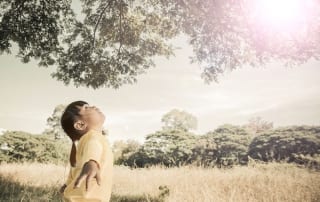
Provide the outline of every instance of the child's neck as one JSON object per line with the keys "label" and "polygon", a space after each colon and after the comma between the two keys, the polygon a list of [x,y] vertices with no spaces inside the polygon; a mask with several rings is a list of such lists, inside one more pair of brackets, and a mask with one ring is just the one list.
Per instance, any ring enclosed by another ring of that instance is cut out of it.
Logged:
{"label": "child's neck", "polygon": [[91,129],[90,127],[88,131],[94,131],[102,133],[103,129],[102,127],[92,127]]}

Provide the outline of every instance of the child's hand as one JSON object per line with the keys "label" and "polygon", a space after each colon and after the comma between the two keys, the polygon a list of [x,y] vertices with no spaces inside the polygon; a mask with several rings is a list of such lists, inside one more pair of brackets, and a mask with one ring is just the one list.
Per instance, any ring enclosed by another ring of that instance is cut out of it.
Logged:
{"label": "child's hand", "polygon": [[74,185],[74,189],[75,188],[81,187],[80,186],[84,179],[85,181],[86,179],[86,189],[88,192],[89,188],[89,183],[92,178],[96,178],[98,186],[99,185],[100,185],[101,178],[100,175],[100,171],[97,162],[91,160],[85,163],[79,176],[76,180]]}

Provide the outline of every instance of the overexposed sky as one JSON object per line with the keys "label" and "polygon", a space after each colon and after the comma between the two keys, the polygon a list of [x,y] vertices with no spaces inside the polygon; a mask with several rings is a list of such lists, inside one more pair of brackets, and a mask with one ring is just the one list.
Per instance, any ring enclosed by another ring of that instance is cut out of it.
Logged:
{"label": "overexposed sky", "polygon": [[275,126],[295,125],[305,124],[314,125],[320,125],[320,85],[319,81],[320,69],[320,62],[310,61],[304,65],[291,68],[275,63],[262,67],[245,67],[231,72],[227,72],[220,77],[220,82],[208,85],[200,78],[201,68],[196,64],[190,64],[189,56],[193,53],[182,38],[175,42],[182,49],[176,50],[176,56],[168,60],[163,58],[156,58],[156,68],[152,68],[144,75],[139,76],[137,84],[124,86],[117,90],[104,88],[96,90],[84,88],[76,88],[72,85],[68,86],[51,78],[50,73],[55,67],[40,68],[35,61],[23,65],[15,55],[0,55],[0,90],[1,94],[0,117],[0,128],[11,130],[21,130],[33,133],[40,133],[46,128],[46,120],[52,113],[56,105],[69,103],[76,100],[84,100],[99,107],[106,115],[106,127],[109,131],[111,141],[128,138],[143,141],[145,136],[161,128],[161,117],[173,108],[185,110],[197,117],[198,121],[198,128],[195,132],[199,134],[203,134],[224,123],[237,124],[245,124],[250,118],[259,116],[268,121],[272,121]]}

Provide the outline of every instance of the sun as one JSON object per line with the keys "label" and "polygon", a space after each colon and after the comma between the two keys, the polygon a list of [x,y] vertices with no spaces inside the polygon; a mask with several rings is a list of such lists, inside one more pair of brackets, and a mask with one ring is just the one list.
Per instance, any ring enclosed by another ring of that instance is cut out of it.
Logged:
{"label": "sun", "polygon": [[274,23],[278,22],[282,22],[289,23],[290,21],[294,21],[298,18],[301,13],[301,9],[300,0],[260,0],[260,6],[261,17],[265,17],[265,20],[271,21]]}
{"label": "sun", "polygon": [[270,28],[280,30],[285,30],[297,28],[305,19],[306,15],[306,2],[309,0],[256,0],[253,1],[254,17],[256,22],[263,26],[267,26]]}

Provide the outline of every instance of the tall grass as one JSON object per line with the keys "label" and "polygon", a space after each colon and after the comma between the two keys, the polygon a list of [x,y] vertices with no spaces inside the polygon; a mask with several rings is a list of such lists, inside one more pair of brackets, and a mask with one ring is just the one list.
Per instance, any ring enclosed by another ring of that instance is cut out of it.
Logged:
{"label": "tall grass", "polygon": [[[297,167],[297,166],[289,164],[273,164],[256,164],[246,167],[237,167],[225,170],[221,169],[209,169],[197,167],[165,168],[159,167],[155,167],[143,169],[131,169],[124,167],[115,167],[114,173],[112,202],[156,201],[181,202],[248,202],[252,201],[271,202],[277,201],[282,202],[315,202],[320,201],[320,172]],[[0,169],[0,201],[60,201],[60,197],[57,191],[64,181],[67,173],[67,169],[61,166],[37,164],[1,164]]]}

